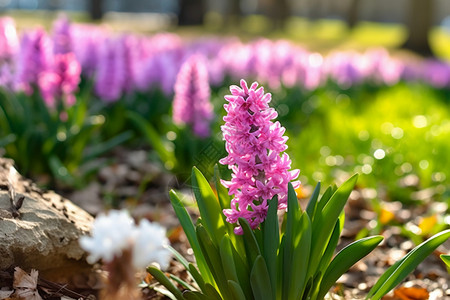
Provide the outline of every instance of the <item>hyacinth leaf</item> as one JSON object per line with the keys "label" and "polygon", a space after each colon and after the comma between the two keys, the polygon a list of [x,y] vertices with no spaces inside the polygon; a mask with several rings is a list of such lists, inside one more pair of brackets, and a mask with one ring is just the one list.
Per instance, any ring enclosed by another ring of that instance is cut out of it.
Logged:
{"label": "hyacinth leaf", "polygon": [[[301,231],[296,228],[296,224],[299,224],[300,214],[298,202],[295,191],[290,183],[288,185],[288,204],[285,229],[284,249],[283,258],[283,270],[282,268],[284,274],[291,274],[292,268],[293,266],[292,261],[294,254],[294,247],[295,243],[300,237]],[[282,291],[283,299],[288,299],[289,289],[289,280],[282,280]]]}
{"label": "hyacinth leaf", "polygon": [[193,250],[196,261],[201,274],[203,278],[206,282],[213,282],[213,280],[206,264],[205,259],[202,253],[200,245],[198,241],[195,228],[190,216],[189,215],[175,191],[171,190],[169,194],[171,203],[173,208],[186,236],[187,236],[190,245]]}
{"label": "hyacinth leaf", "polygon": [[199,286],[200,290],[204,291],[205,289],[205,282],[203,278],[195,266],[191,263],[188,264],[190,265],[186,269],[188,272],[192,277],[198,286]]}
{"label": "hyacinth leaf", "polygon": [[267,215],[265,221],[261,224],[263,236],[263,255],[266,263],[270,278],[270,282],[272,286],[272,291],[275,293],[272,295],[274,299],[275,297],[277,277],[277,255],[279,243],[279,227],[277,211],[278,211],[278,198],[276,194],[269,202]]}
{"label": "hyacinth leaf", "polygon": [[202,290],[203,285],[204,287],[204,282],[201,276],[195,267],[190,263],[175,249],[171,246],[169,245],[167,248],[173,255],[184,267],[187,271],[190,276],[193,280],[199,287]]}
{"label": "hyacinth leaf", "polygon": [[449,269],[450,267],[450,255],[441,254],[440,257],[442,261],[446,264]]}
{"label": "hyacinth leaf", "polygon": [[323,195],[320,198],[320,199],[316,205],[316,209],[315,210],[313,220],[312,218],[313,224],[314,224],[318,222],[319,217],[321,214],[323,209],[328,202],[331,198],[336,190],[334,187],[330,186],[325,190],[325,191]]}
{"label": "hyacinth leaf", "polygon": [[49,160],[49,165],[52,172],[55,177],[62,181],[66,183],[75,183],[75,179],[69,172],[66,167],[61,161],[58,156],[54,155],[50,155]]}
{"label": "hyacinth leaf", "polygon": [[333,194],[321,211],[317,211],[318,214],[313,223],[312,242],[310,266],[308,271],[310,275],[314,274],[322,256],[327,246],[336,222],[344,207],[350,194],[353,189],[357,179],[357,174],[355,174],[340,186]]}
{"label": "hyacinth leaf", "polygon": [[208,182],[199,170],[195,167],[192,168],[192,187],[197,203],[204,227],[208,232],[216,248],[220,243],[221,238],[226,234],[225,225],[221,217],[222,212],[217,199],[211,187]]}
{"label": "hyacinth leaf", "polygon": [[290,274],[286,273],[284,274],[288,277],[284,279],[289,282],[289,288],[288,292],[287,299],[299,299],[303,293],[305,286],[306,278],[311,247],[311,236],[312,232],[311,223],[309,216],[305,211],[301,217],[298,226],[301,231],[300,235],[301,237],[297,243],[294,246],[291,272]]}
{"label": "hyacinth leaf", "polygon": [[324,253],[320,261],[318,269],[319,270],[324,274],[333,256],[337,246],[343,226],[345,217],[345,214],[342,212],[336,223],[329,241]]}
{"label": "hyacinth leaf", "polygon": [[162,162],[172,164],[174,167],[176,164],[176,160],[174,154],[165,147],[161,140],[161,138],[157,132],[148,121],[137,113],[132,111],[127,111],[126,116],[141,132],[148,142],[156,152],[159,156]]}
{"label": "hyacinth leaf", "polygon": [[450,238],[450,230],[445,230],[431,237],[413,249],[405,256],[385,271],[369,292],[366,299],[376,300],[380,299],[397,285],[410,273],[428,256],[440,245]]}
{"label": "hyacinth leaf", "polygon": [[[221,175],[217,163],[214,167],[214,171],[215,185],[220,206],[222,210],[230,206],[230,197],[228,194],[228,190],[224,187],[220,181]],[[231,240],[240,253],[244,253],[244,247],[241,238],[241,236],[233,234],[234,226],[230,223],[226,221],[225,215],[221,212],[221,217]]]}
{"label": "hyacinth leaf", "polygon": [[181,286],[188,290],[194,291],[198,290],[192,286],[188,283],[177,276],[171,274],[170,273],[169,278],[176,282]]}
{"label": "hyacinth leaf", "polygon": [[[97,144],[90,148],[88,153],[86,155],[84,160],[88,160],[96,158],[118,146],[131,139],[134,135],[132,131],[126,131],[114,137],[109,140],[99,144]],[[79,150],[83,150],[82,148]]]}
{"label": "hyacinth leaf", "polygon": [[[205,295],[200,292],[194,291],[186,291],[182,293],[184,294],[183,295],[186,300],[206,300],[213,299],[215,298],[211,298]],[[219,299],[221,299],[220,297]]]}
{"label": "hyacinth leaf", "polygon": [[149,273],[160,283],[169,291],[175,296],[177,300],[181,300],[185,299],[183,296],[182,292],[175,286],[163,272],[157,268],[152,266],[151,266],[147,268],[147,272]]}
{"label": "hyacinth leaf", "polygon": [[260,255],[258,255],[254,263],[250,276],[250,281],[253,292],[254,298],[256,300],[260,300],[275,299],[272,297],[269,296],[274,294],[270,284],[267,284],[270,282],[270,278],[264,258]]}
{"label": "hyacinth leaf", "polygon": [[196,228],[197,237],[198,239],[207,264],[221,293],[225,299],[229,299],[229,295],[227,279],[224,271],[219,251],[212,241],[206,229],[202,225],[198,225]]}
{"label": "hyacinth leaf", "polygon": [[372,236],[354,242],[342,249],[334,258],[331,262],[325,273],[321,282],[320,289],[317,299],[322,299],[333,285],[339,278],[343,274],[352,266],[357,262],[368,254],[376,248],[383,239],[383,236]]}
{"label": "hyacinth leaf", "polygon": [[169,291],[165,288],[158,286],[154,286],[153,289],[154,290],[159,293],[163,295],[172,300],[177,300],[177,298]]}
{"label": "hyacinth leaf", "polygon": [[239,218],[239,225],[242,227],[243,231],[244,243],[248,261],[249,266],[252,266],[257,257],[261,255],[261,251],[258,243],[253,231],[250,226],[247,220],[243,218]]}
{"label": "hyacinth leaf", "polygon": [[229,239],[228,235],[224,235],[222,239],[220,244],[219,251],[224,273],[225,273],[225,277],[229,280],[234,280],[232,281],[238,282],[238,278],[232,252],[230,239]]}
{"label": "hyacinth leaf", "polygon": [[189,267],[189,262],[174,248],[171,246],[169,244],[167,248],[174,256],[183,266],[187,271]]}
{"label": "hyacinth leaf", "polygon": [[229,280],[228,283],[229,289],[231,293],[232,297],[233,300],[242,300],[251,299],[246,297],[240,285],[237,283],[233,281]]}
{"label": "hyacinth leaf", "polygon": [[213,299],[222,300],[222,298],[215,288],[210,284],[206,284],[205,287],[205,296],[206,294],[209,298],[207,299]]}
{"label": "hyacinth leaf", "polygon": [[312,221],[315,214],[315,211],[317,206],[317,202],[319,197],[321,187],[321,183],[319,182],[318,182],[312,194],[307,206],[306,211],[311,219]]}

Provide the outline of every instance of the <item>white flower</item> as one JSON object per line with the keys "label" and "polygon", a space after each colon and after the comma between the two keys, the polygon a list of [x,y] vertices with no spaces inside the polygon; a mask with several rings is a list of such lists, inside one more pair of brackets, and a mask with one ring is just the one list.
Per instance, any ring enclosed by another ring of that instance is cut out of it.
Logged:
{"label": "white flower", "polygon": [[154,262],[160,265],[161,269],[168,268],[171,253],[168,249],[169,242],[166,236],[166,229],[157,223],[152,223],[147,220],[141,220],[139,226],[135,225],[134,221],[126,211],[111,210],[108,215],[100,214],[93,223],[92,233],[91,237],[85,236],[80,238],[80,244],[82,248],[90,254],[87,259],[89,263],[94,263],[100,259],[107,264],[112,261],[114,257],[119,257],[124,250],[131,250],[133,266],[137,269],[144,268]]}
{"label": "white flower", "polygon": [[126,211],[111,210],[108,215],[101,214],[94,220],[92,231],[92,237],[85,236],[80,238],[80,246],[86,251],[90,253],[87,259],[89,263],[94,263],[101,258],[105,262],[110,262],[115,256],[119,256],[123,250],[127,249],[134,240],[135,231],[133,220]]}
{"label": "white flower", "polygon": [[160,265],[161,269],[165,269],[168,267],[171,255],[168,249],[169,242],[166,236],[166,232],[165,228],[156,223],[152,223],[145,219],[141,221],[137,228],[137,232],[133,249],[133,264],[137,269],[146,267],[151,263],[155,262]]}

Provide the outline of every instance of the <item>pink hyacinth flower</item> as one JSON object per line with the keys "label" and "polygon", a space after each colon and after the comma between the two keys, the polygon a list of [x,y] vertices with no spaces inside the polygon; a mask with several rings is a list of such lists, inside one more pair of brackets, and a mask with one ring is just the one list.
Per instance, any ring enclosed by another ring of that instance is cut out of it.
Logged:
{"label": "pink hyacinth flower", "polygon": [[[287,137],[283,136],[285,130],[278,121],[273,124],[272,120],[277,117],[276,111],[268,106],[271,99],[271,94],[265,94],[264,89],[255,82],[249,88],[244,80],[240,80],[241,87],[235,86],[230,87],[232,95],[224,96],[228,103],[224,105],[227,114],[224,118],[225,123],[222,127],[223,136],[226,142],[225,147],[229,155],[220,160],[220,164],[226,164],[233,171],[231,181],[221,181],[229,190],[229,194],[235,196],[231,201],[231,208],[223,210],[228,222],[237,223],[239,218],[245,218],[253,229],[257,229],[267,216],[268,203],[274,196],[278,195],[278,209],[285,210],[287,206],[288,183],[297,178],[299,174],[299,170],[290,171],[291,161],[286,153],[281,153],[287,149]],[[235,229],[235,234],[242,234],[242,228],[238,225]],[[299,185],[299,181],[291,182],[296,189]]]}

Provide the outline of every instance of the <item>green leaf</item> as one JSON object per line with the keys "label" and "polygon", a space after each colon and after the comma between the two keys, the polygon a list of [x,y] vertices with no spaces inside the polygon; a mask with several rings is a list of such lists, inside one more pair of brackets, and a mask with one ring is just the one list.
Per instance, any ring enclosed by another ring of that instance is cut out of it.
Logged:
{"label": "green leaf", "polygon": [[[313,223],[312,241],[312,245],[310,262],[310,266],[308,271],[308,275],[313,275],[316,271],[322,256],[327,246],[336,222],[338,219],[357,180],[357,173],[351,177],[338,188],[327,202],[321,211],[317,211],[318,214]],[[319,205],[322,200],[321,198]]]}
{"label": "green leaf", "polygon": [[182,293],[166,276],[162,271],[152,266],[151,266],[147,268],[147,272],[151,274],[155,279],[165,287],[179,300],[184,300],[183,294]]}
{"label": "green leaf", "polygon": [[205,291],[205,282],[202,276],[197,269],[192,263],[189,263],[187,270],[191,275],[196,283],[203,292]]}
{"label": "green leaf", "polygon": [[226,234],[225,225],[221,217],[222,212],[217,199],[211,187],[208,182],[199,170],[195,167],[192,168],[192,189],[194,193],[202,220],[206,230],[207,230],[215,246],[219,245],[222,237]]}
{"label": "green leaf", "polygon": [[252,266],[257,257],[261,255],[261,253],[259,245],[255,236],[247,220],[243,218],[239,218],[238,221],[243,230],[244,242],[247,258],[249,267],[250,266]]}
{"label": "green leaf", "polygon": [[385,271],[369,292],[366,299],[376,300],[380,299],[392,289],[396,286],[424,260],[428,256],[440,245],[450,238],[450,230],[445,230],[431,237],[421,244],[417,246],[401,259]]}
{"label": "green leaf", "polygon": [[222,300],[222,298],[215,288],[210,284],[207,283],[205,286],[205,295],[206,295],[210,298],[208,299],[213,299]]}
{"label": "green leaf", "polygon": [[263,257],[260,254],[255,260],[250,276],[250,280],[253,293],[255,300],[266,300],[271,299],[275,300],[276,299],[270,296],[274,294],[273,293],[271,286],[268,282],[270,282],[270,278],[268,272],[266,264]]}
{"label": "green leaf", "polygon": [[185,289],[193,291],[194,291],[198,290],[192,286],[177,276],[170,274],[169,277],[176,282],[185,288]]}
{"label": "green leaf", "polygon": [[176,159],[172,151],[168,150],[163,143],[161,138],[157,132],[153,127],[150,122],[149,122],[137,113],[132,111],[126,111],[126,116],[142,133],[147,140],[147,141],[158,154],[162,162],[167,165],[168,163],[172,165],[172,167],[176,165]]}
{"label": "green leaf", "polygon": [[306,211],[311,219],[312,221],[315,214],[315,212],[317,205],[317,203],[320,192],[321,187],[321,183],[319,182],[318,182],[312,194],[307,206]]}
{"label": "green leaf", "polygon": [[343,228],[345,216],[344,212],[342,212],[336,223],[329,241],[328,244],[320,261],[318,269],[323,274],[325,273],[332,258],[335,252],[337,244],[338,244],[341,232]]}
{"label": "green leaf", "polygon": [[232,248],[231,242],[227,234],[222,239],[219,249],[221,261],[222,262],[223,270],[227,279],[230,280],[237,282],[239,281],[237,275],[236,268],[233,257]]}
{"label": "green leaf", "polygon": [[183,295],[186,300],[208,300],[211,299],[207,296],[199,292],[195,291],[185,291],[184,290]]}
{"label": "green leaf", "polygon": [[223,298],[229,299],[229,295],[227,279],[225,275],[219,251],[212,241],[212,240],[207,231],[202,225],[198,225],[196,228],[197,237],[199,241],[200,245],[207,264],[211,272]]}
{"label": "green leaf", "polygon": [[450,255],[441,254],[440,257],[445,264],[446,264],[449,269],[450,267]]}
{"label": "green leaf", "polygon": [[350,244],[344,248],[337,254],[328,267],[325,273],[320,286],[320,290],[317,298],[322,299],[339,278],[343,274],[352,266],[357,262],[368,254],[377,247],[379,243],[383,240],[383,236],[374,236],[372,237],[368,237],[354,242]]}
{"label": "green leaf", "polygon": [[[230,206],[231,197],[229,196],[227,188],[224,187],[220,181],[221,175],[217,163],[214,167],[214,171],[215,185],[220,206],[221,210],[229,208]],[[222,212],[220,215],[222,219],[230,238],[235,246],[240,251],[244,251],[242,242],[238,241],[237,235],[233,234],[234,232],[234,228],[233,224],[227,222],[226,217]]]}
{"label": "green leaf", "polygon": [[[133,133],[132,131],[125,131],[111,139],[102,143],[94,145],[93,147],[89,149],[89,153],[85,154],[84,161],[96,158],[102,155],[116,147],[132,138],[134,134]],[[82,145],[83,147],[86,145]]]}
{"label": "green leaf", "polygon": [[300,220],[298,223],[300,231],[300,239],[294,246],[293,252],[291,273],[285,273],[286,278],[284,280],[289,281],[289,287],[288,292],[287,299],[300,299],[305,289],[306,279],[311,247],[311,236],[312,232],[311,223],[309,216],[305,211],[300,218]]}
{"label": "green leaf", "polygon": [[[292,262],[294,254],[295,245],[300,240],[301,230],[298,226],[300,217],[300,212],[296,195],[291,183],[288,183],[288,196],[287,203],[288,205],[286,217],[286,221],[284,237],[284,250],[283,255],[282,270],[282,274],[286,276],[286,274],[291,274],[293,266]],[[290,280],[282,279],[282,299],[288,299],[289,291],[289,286]]]}
{"label": "green leaf", "polygon": [[205,282],[213,283],[213,279],[211,273],[210,273],[204,257],[199,243],[197,237],[195,228],[191,218],[183,205],[183,204],[174,190],[171,190],[169,194],[171,203],[173,208],[186,236],[187,236],[189,243],[193,250],[196,261],[201,274]]}
{"label": "green leaf", "polygon": [[250,298],[246,298],[244,293],[242,290],[242,289],[239,284],[234,281],[230,280],[229,279],[228,284],[232,297],[233,300],[246,300]]}
{"label": "green leaf", "polygon": [[267,265],[268,270],[270,278],[270,282],[272,287],[272,291],[274,292],[273,297],[274,299],[276,296],[277,274],[277,254],[280,241],[279,232],[279,227],[277,211],[278,211],[278,199],[277,194],[270,200],[267,215],[265,221],[261,224],[263,235],[263,256]]}

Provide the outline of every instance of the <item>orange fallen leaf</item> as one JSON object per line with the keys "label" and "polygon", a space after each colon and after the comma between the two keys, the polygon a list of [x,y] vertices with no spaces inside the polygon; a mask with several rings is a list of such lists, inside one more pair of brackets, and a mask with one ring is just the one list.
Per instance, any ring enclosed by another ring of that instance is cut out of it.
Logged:
{"label": "orange fallen leaf", "polygon": [[425,300],[429,299],[429,295],[428,291],[424,288],[416,287],[401,287],[395,290],[394,291],[394,296],[402,300]]}
{"label": "orange fallen leaf", "polygon": [[168,237],[169,240],[171,244],[173,244],[177,242],[180,242],[180,239],[184,231],[183,230],[182,226],[179,225],[172,230],[171,231]]}

